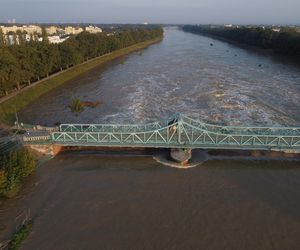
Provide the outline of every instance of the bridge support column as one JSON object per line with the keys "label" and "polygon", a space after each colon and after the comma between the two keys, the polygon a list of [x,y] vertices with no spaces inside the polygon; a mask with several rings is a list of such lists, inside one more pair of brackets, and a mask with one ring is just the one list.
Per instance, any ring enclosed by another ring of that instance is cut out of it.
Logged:
{"label": "bridge support column", "polygon": [[172,160],[183,165],[188,164],[190,159],[191,159],[192,155],[192,149],[171,149],[170,152],[170,156],[171,160]]}

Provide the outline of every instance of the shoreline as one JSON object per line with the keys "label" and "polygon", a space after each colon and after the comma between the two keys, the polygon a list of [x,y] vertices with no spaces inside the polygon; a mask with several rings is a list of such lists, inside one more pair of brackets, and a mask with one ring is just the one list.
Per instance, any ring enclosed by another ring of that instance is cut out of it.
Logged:
{"label": "shoreline", "polygon": [[19,111],[31,102],[44,94],[84,73],[85,73],[94,68],[108,62],[118,58],[140,50],[159,42],[163,40],[163,36],[154,39],[136,44],[92,59],[54,74],[50,76],[21,89],[20,91],[13,93],[6,97],[0,99],[0,123],[8,125],[13,123],[15,115],[15,112]]}
{"label": "shoreline", "polygon": [[275,53],[272,49],[267,49],[256,46],[243,43],[237,41],[214,35],[201,33],[196,33],[188,31],[181,29],[181,31],[191,34],[205,37],[210,38],[214,40],[224,42],[232,46],[238,47],[238,48],[252,52],[257,54],[269,57],[271,57],[272,60],[276,60],[292,66],[298,68],[300,68],[300,64],[296,59],[295,57],[287,56],[288,55],[283,55],[279,53]]}

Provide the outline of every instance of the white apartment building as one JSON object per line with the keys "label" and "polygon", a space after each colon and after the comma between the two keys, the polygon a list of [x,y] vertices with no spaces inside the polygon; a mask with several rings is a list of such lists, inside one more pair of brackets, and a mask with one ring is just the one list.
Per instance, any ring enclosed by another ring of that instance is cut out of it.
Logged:
{"label": "white apartment building", "polygon": [[13,25],[15,26],[0,26],[0,29],[1,27],[3,33],[6,34],[10,32],[14,32],[14,33],[18,31],[18,30],[22,32],[27,32],[27,34],[32,34],[36,33],[41,34],[42,32],[42,31],[41,27],[34,25],[29,25],[17,26]]}
{"label": "white apartment building", "polygon": [[279,28],[273,28],[272,31],[276,32],[280,32],[282,30]]}
{"label": "white apartment building", "polygon": [[55,26],[48,26],[50,27],[46,27],[46,31],[48,35],[52,35],[57,34],[58,30],[59,29]]}
{"label": "white apartment building", "polygon": [[57,35],[55,36],[48,36],[49,43],[51,43],[56,44],[61,43],[68,39],[70,37],[66,37],[62,38],[61,37]]}
{"label": "white apartment building", "polygon": [[31,25],[27,26],[23,26],[23,30],[27,32],[28,34],[32,34],[36,33],[38,34],[42,34],[42,28],[39,26],[34,25]]}
{"label": "white apartment building", "polygon": [[67,26],[66,28],[65,26],[64,32],[65,30],[65,34],[69,35],[73,34],[75,35],[80,33],[83,32],[83,28],[79,27],[75,27],[75,28],[71,26]]}
{"label": "white apartment building", "polygon": [[85,27],[85,31],[89,32],[90,33],[95,33],[93,34],[97,33],[101,33],[102,31],[102,29],[96,26],[88,25],[90,26]]}

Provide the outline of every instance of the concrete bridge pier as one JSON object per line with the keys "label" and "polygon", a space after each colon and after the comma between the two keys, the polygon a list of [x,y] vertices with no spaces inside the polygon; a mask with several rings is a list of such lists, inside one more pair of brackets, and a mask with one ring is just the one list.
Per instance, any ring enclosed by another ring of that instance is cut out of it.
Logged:
{"label": "concrete bridge pier", "polygon": [[170,159],[175,162],[180,163],[182,165],[187,165],[192,156],[192,149],[173,148],[171,149],[170,150]]}

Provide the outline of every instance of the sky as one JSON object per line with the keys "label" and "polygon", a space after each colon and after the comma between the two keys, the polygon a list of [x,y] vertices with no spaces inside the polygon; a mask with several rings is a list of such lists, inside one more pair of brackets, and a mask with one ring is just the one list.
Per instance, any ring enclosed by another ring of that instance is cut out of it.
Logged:
{"label": "sky", "polygon": [[46,23],[52,22],[57,23],[67,22],[74,23],[142,23],[146,22],[151,23],[176,24],[221,24],[225,23],[242,24],[300,24],[300,0],[0,0],[0,22],[4,23],[11,19],[15,18],[17,22]]}

